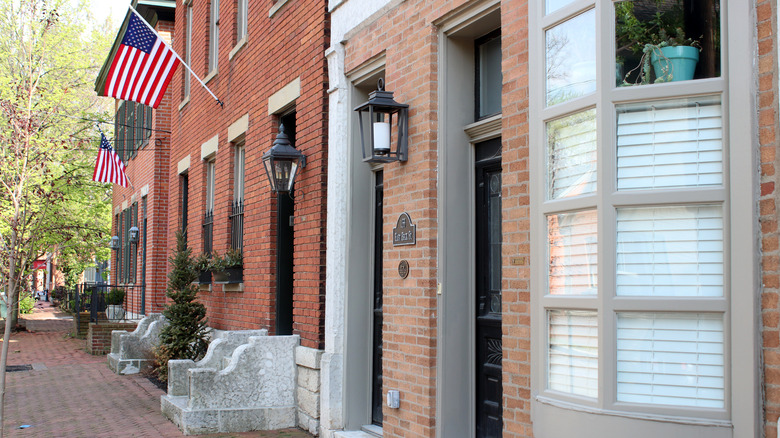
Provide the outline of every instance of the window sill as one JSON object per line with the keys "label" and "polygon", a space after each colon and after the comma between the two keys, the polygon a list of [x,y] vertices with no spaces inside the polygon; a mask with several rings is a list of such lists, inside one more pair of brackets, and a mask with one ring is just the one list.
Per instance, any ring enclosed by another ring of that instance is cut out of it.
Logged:
{"label": "window sill", "polygon": [[[666,425],[673,424],[707,428],[714,430],[730,431],[733,426],[730,420],[687,416],[679,416],[659,414],[653,414],[645,412],[622,411],[598,408],[564,401],[537,394],[534,401],[541,416],[545,416],[541,411],[553,410],[546,413],[556,418],[560,418],[568,413],[575,415],[593,415],[593,421],[599,418],[605,421],[616,421],[621,423],[626,420],[632,420],[647,424],[646,428],[650,428],[650,424]],[[714,410],[722,413],[722,410]],[[658,433],[652,436],[660,436]],[[685,410],[681,408],[681,413]]]}
{"label": "window sill", "polygon": [[247,37],[245,36],[239,41],[237,43],[234,48],[230,51],[229,56],[229,60],[232,60],[237,53],[244,47],[247,41]]}
{"label": "window sill", "polygon": [[269,18],[271,18],[291,0],[277,0],[275,4],[270,8],[269,14]]}
{"label": "window sill", "polygon": [[240,283],[230,283],[222,284],[223,292],[244,292],[244,283],[242,282]]}
{"label": "window sill", "polygon": [[372,424],[370,425],[366,425],[361,428],[362,430],[363,431],[369,434],[373,437],[382,437],[383,435],[383,428],[379,426]]}
{"label": "window sill", "polygon": [[178,111],[182,111],[185,106],[190,102],[190,97],[191,96],[187,95],[178,106]]}
{"label": "window sill", "polygon": [[218,68],[215,68],[205,77],[203,82],[206,83],[207,83],[217,76],[218,72]]}

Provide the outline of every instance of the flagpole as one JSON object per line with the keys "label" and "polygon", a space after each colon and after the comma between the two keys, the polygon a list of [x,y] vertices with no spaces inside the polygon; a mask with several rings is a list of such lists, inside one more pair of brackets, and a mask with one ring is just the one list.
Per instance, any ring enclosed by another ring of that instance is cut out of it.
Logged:
{"label": "flagpole", "polygon": [[217,97],[206,85],[190,67],[178,54],[176,51],[171,48],[168,44],[150,24],[132,7],[132,4],[129,4],[129,9],[138,16],[157,37],[160,38],[161,42],[171,49],[171,51],[187,69],[198,81],[209,93],[216,101],[222,107],[224,107],[224,102],[217,98]]}

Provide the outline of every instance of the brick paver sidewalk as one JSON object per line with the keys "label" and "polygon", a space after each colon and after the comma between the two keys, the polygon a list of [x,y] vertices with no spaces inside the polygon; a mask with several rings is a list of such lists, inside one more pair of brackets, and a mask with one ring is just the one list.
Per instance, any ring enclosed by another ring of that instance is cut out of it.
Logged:
{"label": "brick paver sidewalk", "polygon": [[[105,356],[92,356],[85,352],[85,341],[71,338],[66,334],[72,323],[66,315],[61,315],[47,303],[36,307],[34,314],[20,317],[29,331],[13,335],[9,347],[8,365],[32,365],[32,370],[7,373],[4,428],[7,437],[183,437],[177,427],[160,413],[160,396],[164,393],[142,376],[117,376],[108,369]],[[309,434],[297,429],[279,431],[208,435],[214,437],[312,438]]]}

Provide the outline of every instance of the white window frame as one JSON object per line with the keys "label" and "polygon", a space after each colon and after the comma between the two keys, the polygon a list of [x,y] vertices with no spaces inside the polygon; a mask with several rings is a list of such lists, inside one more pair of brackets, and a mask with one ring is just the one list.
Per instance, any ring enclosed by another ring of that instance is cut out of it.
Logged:
{"label": "white window frame", "polygon": [[218,71],[218,59],[220,14],[219,16],[220,0],[211,0],[210,4],[209,25],[209,39],[208,76],[211,77]]}
{"label": "white window frame", "polygon": [[[534,261],[531,274],[532,418],[535,437],[571,436],[599,437],[631,432],[634,437],[685,437],[698,433],[713,437],[758,436],[761,424],[758,366],[759,341],[756,302],[759,287],[755,189],[755,133],[750,119],[756,115],[753,100],[755,88],[750,80],[753,48],[751,6],[745,2],[721,0],[721,77],[674,83],[615,88],[613,0],[575,0],[549,15],[544,14],[544,2],[529,2],[530,128],[531,257]],[[616,349],[615,328],[617,311],[649,311],[715,312],[724,315],[725,408],[719,410],[616,403],[615,374]],[[644,298],[637,300],[614,297],[615,247],[614,226],[617,207],[715,203],[724,206],[724,296],[719,299],[694,299]],[[702,95],[720,95],[723,108],[723,151],[724,183],[722,187],[617,192],[615,172],[615,106],[619,104]],[[546,214],[597,208],[599,243],[598,295],[593,297],[555,297],[547,295]],[[547,309],[597,310],[599,326],[599,396],[595,400],[547,390]],[[546,201],[546,148],[545,122],[593,107],[597,108],[598,166],[597,194]],[[597,75],[597,91],[550,107],[545,106],[545,31],[592,8],[596,8],[597,71],[611,73]]]}

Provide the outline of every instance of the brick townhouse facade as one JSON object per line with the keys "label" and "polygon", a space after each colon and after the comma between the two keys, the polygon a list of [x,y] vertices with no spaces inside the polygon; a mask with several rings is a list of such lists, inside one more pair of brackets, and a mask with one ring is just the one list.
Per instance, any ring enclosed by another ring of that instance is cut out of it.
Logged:
{"label": "brick townhouse facade", "polygon": [[[332,42],[326,53],[329,77],[329,155],[325,353],[322,366],[321,436],[450,437],[595,437],[616,436],[721,437],[776,436],[780,402],[778,387],[778,238],[777,234],[778,6],[775,0],[686,0],[678,2],[587,0],[384,1],[330,0]],[[354,110],[376,90],[380,78],[398,103],[409,104],[407,161],[367,164],[361,151],[359,118]],[[646,25],[657,12],[678,18],[687,36],[699,40],[698,63],[692,79],[673,79],[663,65],[642,82],[642,41],[625,41],[631,17]],[[416,225],[416,241],[400,246],[393,237],[404,219]]]}
{"label": "brick townhouse facade", "polygon": [[[325,3],[319,0],[266,2],[213,0],[177,2],[173,48],[184,58],[209,89],[224,103],[222,107],[183,66],[175,75],[168,89],[172,96],[171,153],[168,170],[169,194],[168,248],[174,247],[176,231],[184,230],[193,255],[214,254],[221,256],[236,248],[243,252],[242,279],[224,283],[216,277],[203,279],[198,299],[206,305],[209,327],[220,330],[268,329],[269,334],[299,334],[303,347],[323,348],[325,260],[326,144],[326,64],[321,52],[329,45],[329,26]],[[292,193],[277,196],[270,188],[262,158],[275,141],[282,123],[291,144],[305,155],[305,167],[299,170]]]}
{"label": "brick townhouse facade", "polygon": [[[125,286],[127,293],[126,304],[131,315],[141,315],[160,312],[165,304],[169,253],[167,247],[169,199],[168,173],[171,143],[171,127],[172,95],[169,90],[163,97],[157,109],[133,102],[117,100],[115,104],[115,133],[112,144],[116,152],[125,164],[126,172],[130,185],[126,188],[114,184],[112,196],[112,236],[116,236],[117,248],[111,252],[111,284]],[[175,2],[149,2],[137,0],[132,3],[146,20],[152,23],[158,33],[168,42],[173,39]],[[132,242],[130,236],[132,227],[138,228],[138,242]],[[110,55],[102,73],[106,75],[111,59]],[[116,39],[112,53],[121,41]]]}

